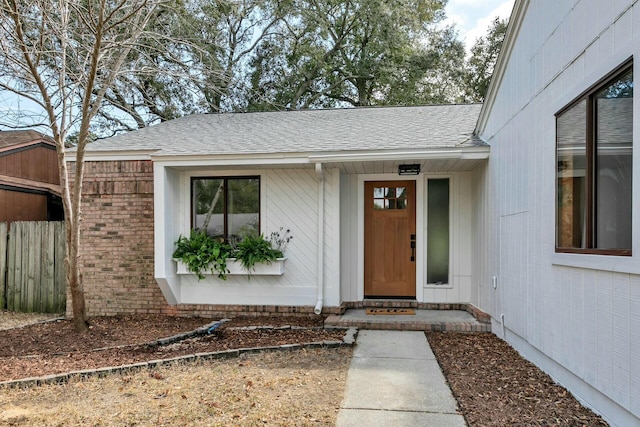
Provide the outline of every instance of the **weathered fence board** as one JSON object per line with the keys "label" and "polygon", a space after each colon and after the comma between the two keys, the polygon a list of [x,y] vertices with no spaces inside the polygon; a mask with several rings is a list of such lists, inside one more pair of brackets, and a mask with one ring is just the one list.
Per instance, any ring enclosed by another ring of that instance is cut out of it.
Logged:
{"label": "weathered fence board", "polygon": [[0,223],[0,308],[6,307],[6,295],[5,291],[6,287],[6,272],[7,252],[7,248],[8,228],[6,223]]}
{"label": "weathered fence board", "polygon": [[[26,312],[64,312],[66,307],[66,279],[64,263],[65,249],[64,222],[12,222],[8,228],[6,224],[0,224],[0,259],[6,259],[4,266],[0,260],[0,277],[7,278],[2,287],[4,291],[4,301],[0,298],[3,307],[13,311]],[[8,229],[8,238],[2,239],[2,230]],[[2,245],[4,241],[4,251]]]}

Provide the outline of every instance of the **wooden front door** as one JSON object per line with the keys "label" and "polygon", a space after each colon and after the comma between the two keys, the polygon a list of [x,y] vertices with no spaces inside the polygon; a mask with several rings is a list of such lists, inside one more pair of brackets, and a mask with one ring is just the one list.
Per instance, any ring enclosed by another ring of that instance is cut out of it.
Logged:
{"label": "wooden front door", "polygon": [[415,244],[416,224],[415,181],[371,181],[365,183],[364,254],[365,258],[364,273],[364,297],[384,297],[415,298],[416,280]]}

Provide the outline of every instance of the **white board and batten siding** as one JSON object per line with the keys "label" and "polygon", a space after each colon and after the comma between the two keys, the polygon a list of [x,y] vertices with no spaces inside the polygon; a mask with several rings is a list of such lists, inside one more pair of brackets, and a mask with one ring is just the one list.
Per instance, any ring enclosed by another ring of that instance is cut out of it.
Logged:
{"label": "white board and batten siding", "polygon": [[[244,275],[228,275],[226,281],[210,275],[199,281],[195,275],[175,275],[175,262],[169,261],[165,264],[163,274],[177,287],[178,303],[189,304],[315,306],[316,305],[318,273],[317,265],[318,255],[318,180],[314,169],[285,168],[281,169],[226,170],[222,172],[197,170],[197,172],[181,171],[173,175],[174,180],[179,180],[179,184],[167,186],[169,191],[178,191],[169,197],[177,202],[174,206],[174,221],[167,221],[166,231],[171,237],[164,242],[175,241],[180,234],[188,235],[190,228],[190,181],[192,176],[225,176],[244,175],[260,176],[260,218],[261,230],[266,236],[282,227],[289,230],[293,237],[287,248],[284,274],[280,276]],[[339,172],[334,169],[325,169],[324,177],[324,306],[339,307],[339,247],[338,243],[339,205]]]}
{"label": "white board and batten siding", "polygon": [[[529,2],[489,114],[480,136],[491,145],[491,158],[487,165],[473,172],[473,197],[476,216],[473,220],[474,246],[474,281],[477,285],[479,307],[493,315],[494,330],[614,425],[640,425],[640,196],[634,191],[633,212],[633,257],[615,257],[555,253],[555,113],[629,58],[635,58],[634,81],[640,81],[640,3],[630,0],[613,1],[587,0],[571,1],[539,0]],[[634,97],[634,188],[640,188],[640,97]],[[492,276],[497,277],[497,289],[493,287]]]}
{"label": "white board and batten siding", "polygon": [[[472,173],[467,171],[444,173],[434,173],[426,171],[416,177],[400,176],[396,173],[372,174],[358,174],[344,173],[341,178],[340,222],[341,256],[341,301],[362,301],[364,297],[364,201],[363,186],[364,181],[416,179],[416,223],[417,239],[416,262],[416,300],[420,302],[437,303],[475,303],[472,290],[472,192]],[[450,178],[450,248],[449,283],[441,285],[430,285],[426,283],[426,192],[428,178]]]}

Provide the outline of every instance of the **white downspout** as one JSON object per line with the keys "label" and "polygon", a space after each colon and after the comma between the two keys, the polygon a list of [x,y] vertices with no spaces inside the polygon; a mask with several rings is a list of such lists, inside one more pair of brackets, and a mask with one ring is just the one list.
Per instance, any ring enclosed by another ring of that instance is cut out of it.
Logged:
{"label": "white downspout", "polygon": [[318,225],[317,230],[318,234],[317,249],[317,301],[314,309],[314,313],[319,316],[322,312],[323,302],[324,264],[324,179],[322,163],[315,163],[315,169],[318,181]]}

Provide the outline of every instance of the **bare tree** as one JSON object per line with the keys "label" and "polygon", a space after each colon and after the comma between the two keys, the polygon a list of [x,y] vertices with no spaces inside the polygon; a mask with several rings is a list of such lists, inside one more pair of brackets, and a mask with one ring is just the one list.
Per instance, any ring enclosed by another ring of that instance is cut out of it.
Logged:
{"label": "bare tree", "polygon": [[[146,33],[150,22],[162,0],[0,0],[0,49],[3,59],[0,63],[0,90],[11,92],[17,97],[31,101],[42,109],[57,149],[66,227],[66,255],[67,279],[72,299],[72,308],[75,329],[80,332],[88,328],[80,262],[81,255],[80,244],[81,200],[85,149],[90,140],[90,126],[100,109],[106,93],[113,85],[117,78],[128,73],[155,72],[149,69],[136,70],[135,63],[127,60],[132,52],[140,50],[140,40],[153,39]],[[67,153],[67,138],[71,132],[77,133],[75,153]],[[69,171],[64,157],[75,158],[75,168]]]}

